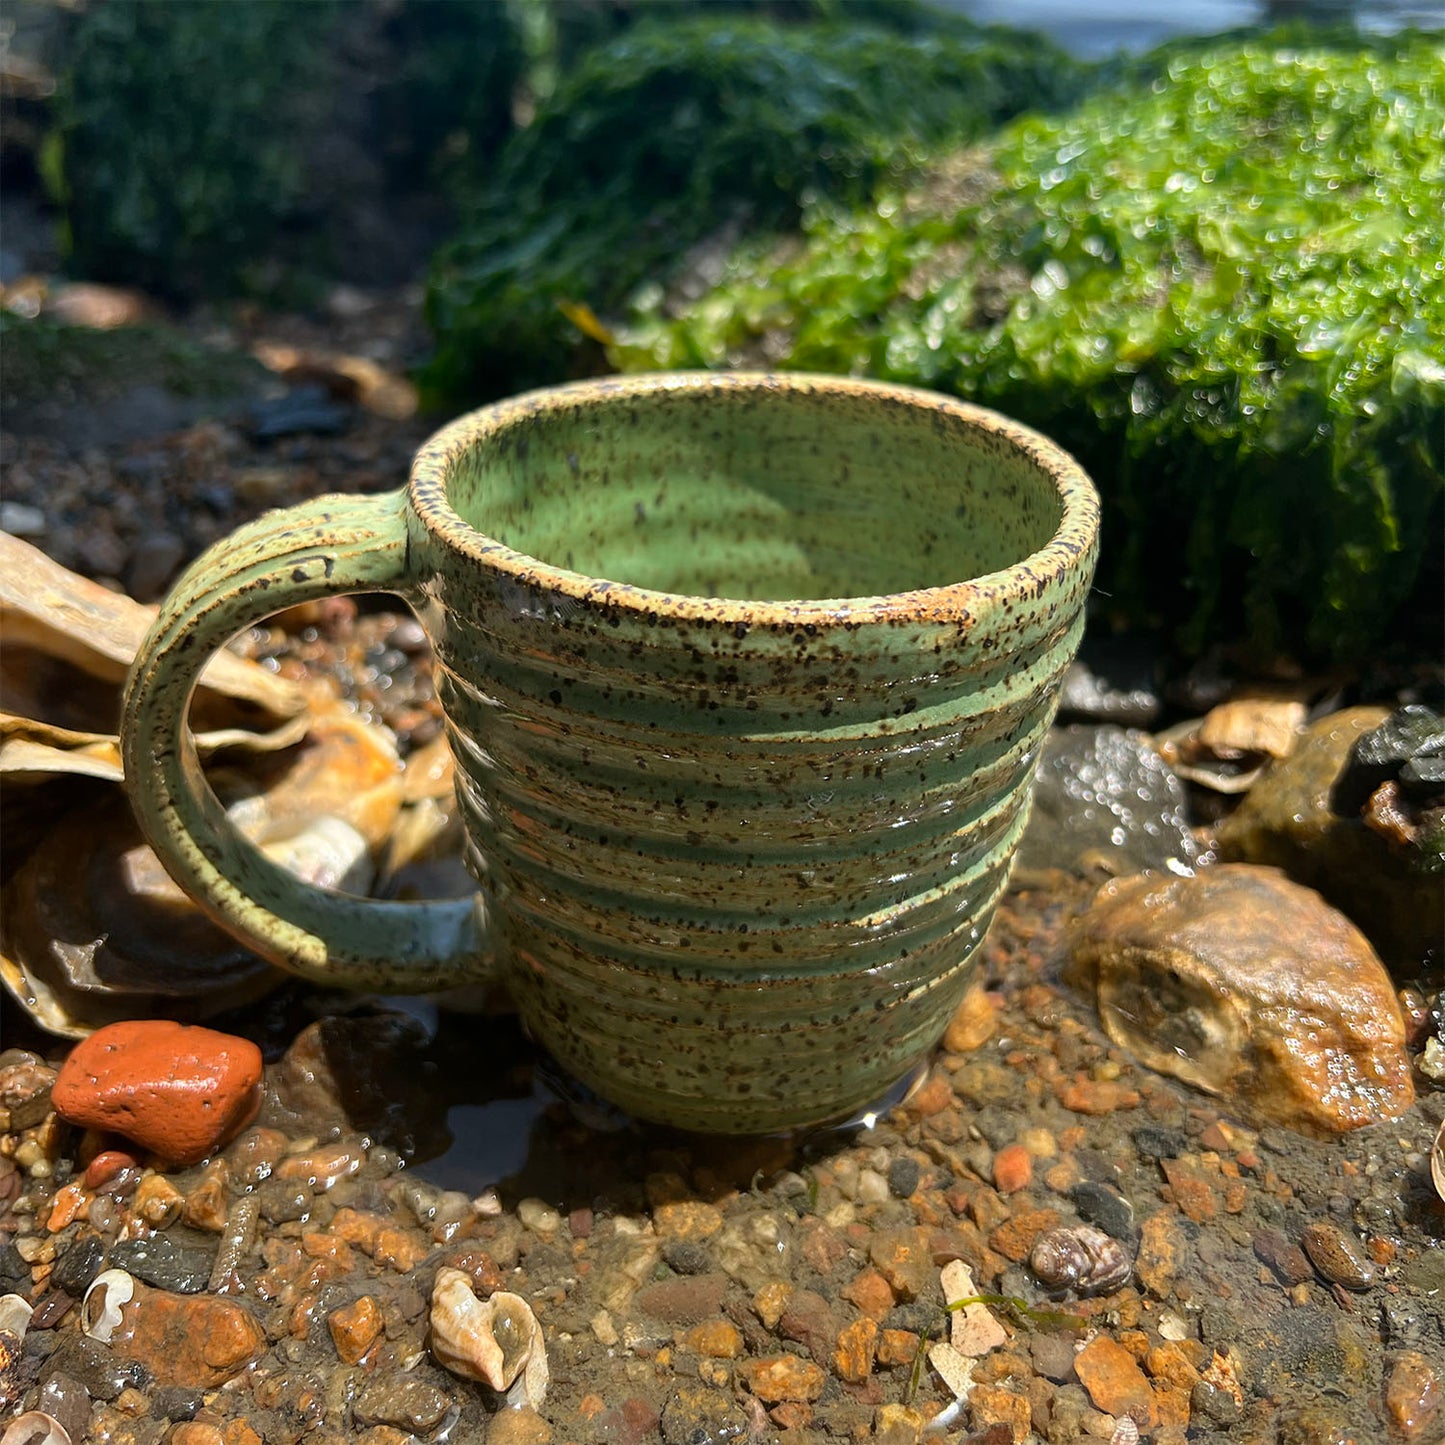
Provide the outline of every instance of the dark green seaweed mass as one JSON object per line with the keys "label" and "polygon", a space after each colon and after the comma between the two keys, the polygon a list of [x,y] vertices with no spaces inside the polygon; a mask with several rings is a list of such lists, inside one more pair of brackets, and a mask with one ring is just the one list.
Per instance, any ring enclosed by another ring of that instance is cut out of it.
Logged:
{"label": "dark green seaweed mass", "polygon": [[655,290],[642,298],[612,358],[626,368],[748,365],[869,374],[973,397],[1038,426],[1075,452],[1096,477],[1105,501],[1105,553],[1098,581],[1103,606],[1134,625],[1166,622],[1189,651],[1214,640],[1247,638],[1258,655],[1281,650],[1358,658],[1404,630],[1436,649],[1441,639],[1441,505],[1445,442],[1444,48],[1438,35],[1391,39],[1268,37],[1167,51],[1060,119],[1021,118],[980,149],[950,155],[918,186],[885,190],[861,207],[818,202],[805,213],[802,241],[746,243],[730,255],[720,284],[693,300]]}
{"label": "dark green seaweed mass", "polygon": [[643,22],[585,55],[502,154],[496,171],[477,187],[457,239],[436,257],[426,306],[438,345],[424,379],[432,396],[452,406],[551,382],[591,364],[581,334],[558,303],[615,311],[644,279],[671,274],[689,247],[727,226],[771,234],[796,227],[805,196],[818,195],[861,204],[882,182],[915,172],[925,156],[975,136],[1025,108],[1078,95],[1082,68],[1039,38],[954,23],[944,33],[900,34],[866,26],[789,26],[725,16]]}

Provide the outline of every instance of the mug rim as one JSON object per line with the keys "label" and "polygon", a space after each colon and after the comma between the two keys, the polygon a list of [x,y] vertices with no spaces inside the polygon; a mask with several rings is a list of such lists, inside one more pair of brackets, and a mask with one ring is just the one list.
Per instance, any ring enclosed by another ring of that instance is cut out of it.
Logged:
{"label": "mug rim", "polygon": [[[681,622],[738,624],[786,629],[860,622],[955,622],[979,619],[981,613],[1037,600],[1092,554],[1098,543],[1100,501],[1092,481],[1074,457],[1045,435],[992,409],[923,388],[862,378],[802,372],[692,370],[629,374],[534,389],[463,414],[436,431],[414,455],[407,492],[412,509],[429,534],[446,547],[524,587],[558,594],[582,605],[620,607]],[[973,429],[999,436],[1050,479],[1063,506],[1060,520],[1047,543],[1007,567],[956,582],[894,593],[820,599],[757,600],[666,592],[614,579],[599,578],[548,563],[513,548],[464,521],[446,495],[449,469],[460,456],[517,421],[592,400],[615,401],[670,392],[701,393],[729,391],[877,398],[951,416]]]}

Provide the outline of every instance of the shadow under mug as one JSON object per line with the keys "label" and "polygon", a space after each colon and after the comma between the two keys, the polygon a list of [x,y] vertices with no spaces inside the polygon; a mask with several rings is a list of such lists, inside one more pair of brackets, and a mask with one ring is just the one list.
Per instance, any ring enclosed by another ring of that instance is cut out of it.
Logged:
{"label": "shadow under mug", "polygon": [[[639,1117],[706,1132],[765,1132],[843,1117],[879,1098],[937,1042],[964,992],[1026,821],[1034,763],[1079,639],[1097,550],[1098,498],[1078,464],[1043,436],[989,411],[922,390],[800,374],[714,373],[613,378],[539,391],[481,409],[445,427],[420,450],[404,491],[323,497],[263,516],[214,546],[179,579],[133,667],[123,721],[126,783],[143,832],[172,876],[223,926],[276,964],[326,984],[414,993],[487,977],[503,979],[536,1039],[585,1085]],[[237,632],[293,604],[361,590],[396,591],[412,605],[431,639],[478,893],[464,902],[390,903],[318,891],[266,860],[233,829],[204,778],[184,719],[204,661]]]}

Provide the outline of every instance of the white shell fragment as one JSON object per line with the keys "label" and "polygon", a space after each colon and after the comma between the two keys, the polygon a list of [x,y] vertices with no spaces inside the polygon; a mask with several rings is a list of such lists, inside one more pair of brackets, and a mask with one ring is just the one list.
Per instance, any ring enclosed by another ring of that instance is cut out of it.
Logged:
{"label": "white shell fragment", "polygon": [[17,1341],[23,1340],[34,1308],[21,1295],[11,1293],[0,1297],[0,1330],[14,1336]]}
{"label": "white shell fragment", "polygon": [[121,1319],[122,1310],[135,1294],[135,1281],[125,1270],[111,1268],[98,1274],[87,1289],[82,1299],[80,1319],[83,1333],[101,1343],[109,1343]]}
{"label": "white shell fragment", "polygon": [[1442,1123],[1433,1141],[1430,1158],[1431,1177],[1440,1199],[1445,1200],[1445,1122]]}
{"label": "white shell fragment", "polygon": [[0,1437],[0,1445],[72,1445],[71,1437],[62,1425],[49,1414],[39,1411],[29,1411],[15,1418]]}
{"label": "white shell fragment", "polygon": [[973,1374],[978,1362],[961,1354],[948,1342],[940,1342],[928,1347],[928,1360],[956,1400],[966,1400],[971,1392],[974,1384]]}
{"label": "white shell fragment", "polygon": [[1008,1341],[1007,1332],[985,1304],[972,1303],[961,1309],[951,1308],[962,1300],[971,1299],[979,1293],[969,1267],[962,1260],[952,1260],[942,1268],[940,1279],[946,1307],[950,1308],[950,1345],[962,1356],[979,1358]]}
{"label": "white shell fragment", "polygon": [[474,1292],[470,1275],[452,1268],[443,1268],[437,1273],[430,1313],[432,1353],[439,1363],[456,1375],[484,1383],[499,1392],[506,1392],[508,1406],[540,1408],[550,1379],[543,1334],[530,1305],[520,1296],[501,1290],[482,1300]]}

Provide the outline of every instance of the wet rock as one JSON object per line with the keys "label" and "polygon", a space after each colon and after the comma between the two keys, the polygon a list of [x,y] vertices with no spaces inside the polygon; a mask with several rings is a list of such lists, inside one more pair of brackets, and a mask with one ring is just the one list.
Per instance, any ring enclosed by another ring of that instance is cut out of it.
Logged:
{"label": "wet rock", "polygon": [[1407,1440],[1427,1439],[1427,1434],[1441,1418],[1445,1397],[1438,1373],[1419,1352],[1409,1351],[1398,1357],[1390,1367],[1385,1384],[1385,1407],[1391,1423]]}
{"label": "wet rock", "polygon": [[1182,1131],[1151,1125],[1143,1125],[1132,1131],[1131,1137],[1140,1155],[1147,1159],[1158,1160],[1177,1157],[1189,1148],[1189,1138]]}
{"label": "wet rock", "polygon": [[1118,876],[1148,869],[1191,868],[1199,852],[1187,823],[1185,789],[1142,734],[1113,726],[1053,728],[1046,740],[1036,777],[1032,817],[1018,853],[1020,868],[1084,870],[1098,863]]}
{"label": "wet rock", "polygon": [[39,1056],[24,1050],[7,1050],[0,1057],[0,1130],[21,1130],[35,1126],[45,1118],[51,1107],[51,1093],[57,1071],[46,1065]]}
{"label": "wet rock", "polygon": [[1387,974],[1358,930],[1311,891],[1295,885],[1275,869],[1223,864],[1192,878],[1143,877],[1107,883],[1072,933],[1069,972],[1074,981],[1096,990],[1101,1020],[1110,1038],[1149,1066],[1209,1092],[1247,1098],[1260,1117],[1323,1132],[1341,1132],[1402,1113],[1414,1098],[1399,1006]]}
{"label": "wet rock", "polygon": [[821,1394],[828,1380],[824,1370],[816,1364],[793,1354],[781,1354],[760,1359],[749,1359],[740,1366],[739,1373],[749,1389],[760,1399],[770,1404],[788,1401],[807,1403],[816,1400]]}
{"label": "wet rock", "polygon": [[724,1445],[728,1442],[739,1440],[749,1433],[748,1418],[728,1394],[703,1385],[681,1383],[676,1387],[663,1408],[660,1422],[661,1436],[666,1445]]}
{"label": "wet rock", "polygon": [[370,1296],[362,1296],[351,1304],[334,1310],[327,1316],[327,1326],[340,1359],[347,1364],[353,1365],[359,1363],[383,1331],[382,1314],[374,1298]]}
{"label": "wet rock", "polygon": [[53,1418],[68,1434],[71,1440],[78,1442],[86,1439],[92,1411],[92,1401],[89,1393],[80,1381],[60,1371],[51,1371],[43,1381],[36,1404],[37,1409]]}
{"label": "wet rock", "polygon": [[252,435],[258,440],[274,440],[283,437],[304,434],[334,435],[345,430],[351,421],[351,410],[332,401],[325,387],[318,385],[304,385],[290,389],[281,397],[259,403],[252,408],[249,419]]}
{"label": "wet rock", "polygon": [[635,1296],[636,1307],[646,1316],[672,1324],[693,1325],[716,1316],[721,1307],[728,1280],[725,1274],[717,1272],[660,1281],[644,1287]]}
{"label": "wet rock", "polygon": [[98,1272],[105,1254],[105,1243],[93,1233],[77,1237],[57,1255],[50,1279],[53,1286],[76,1298],[82,1297]]}
{"label": "wet rock", "polygon": [[239,1373],[265,1350],[266,1336],[260,1324],[244,1305],[234,1300],[206,1295],[178,1295],[155,1289],[140,1290],[124,1308],[122,1324],[113,1341],[114,1351],[141,1365],[162,1386],[217,1388]]}
{"label": "wet rock", "polygon": [[1324,717],[1307,728],[1290,757],[1270,767],[1218,832],[1223,857],[1281,867],[1294,879],[1317,890],[1363,929],[1389,967],[1412,973],[1430,956],[1438,957],[1445,928],[1445,892],[1437,875],[1424,871],[1425,857],[1399,848],[1368,826],[1361,813],[1369,797],[1370,766],[1355,768],[1356,749],[1390,717],[1382,707],[1354,707]]}
{"label": "wet rock", "polygon": [[1110,1415],[1131,1417],[1139,1426],[1154,1426],[1157,1422],[1157,1406],[1148,1380],[1131,1354],[1108,1335],[1098,1335],[1076,1354],[1074,1362],[1075,1371],[1096,1408]]}
{"label": "wet rock", "polygon": [[887,1178],[890,1193],[897,1198],[904,1199],[911,1197],[918,1187],[922,1171],[917,1161],[906,1155],[896,1155],[890,1161]]}
{"label": "wet rock", "polygon": [[1069,1189],[1069,1196],[1082,1218],[1097,1226],[1116,1240],[1131,1241],[1137,1233],[1133,1206],[1118,1190],[1106,1184],[1091,1180],[1085,1180]]}
{"label": "wet rock", "polygon": [[1293,1286],[1306,1282],[1313,1277],[1313,1270],[1303,1251],[1278,1231],[1267,1229],[1258,1230],[1253,1239],[1253,1248],[1257,1257],[1273,1271],[1284,1285]]}
{"label": "wet rock", "polygon": [[203,1246],[188,1246],[176,1243],[162,1234],[118,1242],[109,1250],[109,1265],[122,1269],[150,1285],[179,1294],[196,1294],[206,1289],[215,1258],[215,1248]]}
{"label": "wet rock", "polygon": [[114,1400],[124,1389],[146,1386],[150,1376],[142,1362],[120,1355],[108,1345],[75,1331],[64,1338],[50,1359],[50,1367],[77,1379],[93,1399]]}
{"label": "wet rock", "polygon": [[662,1257],[669,1267],[681,1275],[700,1275],[712,1270],[714,1262],[708,1249],[696,1240],[684,1239],[666,1240],[662,1247]]}
{"label": "wet rock", "polygon": [[439,1424],[451,1407],[451,1400],[442,1390],[421,1380],[390,1377],[374,1379],[361,1389],[353,1405],[354,1417],[359,1424],[387,1424],[418,1434],[427,1434]]}
{"label": "wet rock", "polygon": [[1327,1221],[1315,1221],[1306,1226],[1301,1237],[1304,1252],[1322,1276],[1331,1282],[1355,1290],[1367,1289],[1375,1280],[1377,1271],[1360,1244],[1351,1236],[1337,1226]]}
{"label": "wet rock", "polygon": [[259,1049],[249,1041],[208,1029],[158,1019],[110,1024],[79,1043],[64,1062],[51,1094],[60,1115],[84,1127],[116,1132],[176,1165],[199,1162],[248,1123],[259,1105],[262,1062]]}
{"label": "wet rock", "polygon": [[492,1417],[486,1433],[487,1445],[549,1445],[553,1433],[549,1424],[531,1407],[502,1410]]}

